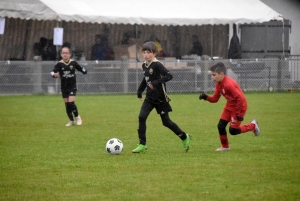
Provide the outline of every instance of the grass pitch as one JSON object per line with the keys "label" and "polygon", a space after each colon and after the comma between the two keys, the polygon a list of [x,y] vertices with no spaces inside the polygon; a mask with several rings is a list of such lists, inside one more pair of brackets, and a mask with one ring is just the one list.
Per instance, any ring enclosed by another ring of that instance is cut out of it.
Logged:
{"label": "grass pitch", "polygon": [[[132,154],[131,150],[135,148],[138,142],[137,131],[138,119],[137,117],[142,103],[133,95],[78,95],[76,101],[83,122],[82,126],[64,127],[68,121],[61,96],[5,96],[0,98],[0,200],[106,200],[120,200],[124,201],[143,200],[167,201],[198,200],[226,201],[257,200],[300,200],[300,156],[299,152],[300,142],[300,92],[284,93],[247,93],[248,109],[244,122],[248,123],[255,118],[259,121],[261,135],[255,138],[252,132],[235,136],[229,136],[231,150],[226,152],[214,152],[220,145],[217,128],[219,117],[225,102],[223,96],[218,103],[214,104],[198,100],[198,94],[170,94],[173,111],[170,116],[182,129],[193,136],[190,152],[185,153],[180,140],[169,130],[163,126],[154,109],[147,120],[148,153],[142,154]],[[124,151],[119,155],[109,155],[105,149],[106,141],[113,137],[118,137],[124,144]]]}

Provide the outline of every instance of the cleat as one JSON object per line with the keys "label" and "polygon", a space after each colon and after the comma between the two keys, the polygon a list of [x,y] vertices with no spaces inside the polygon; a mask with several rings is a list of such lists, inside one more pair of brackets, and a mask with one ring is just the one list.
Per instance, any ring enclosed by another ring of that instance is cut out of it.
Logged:
{"label": "cleat", "polygon": [[143,153],[147,152],[147,146],[146,145],[138,144],[137,149],[136,147],[133,151],[132,149],[132,153]]}
{"label": "cleat", "polygon": [[230,149],[230,147],[225,148],[227,147],[221,147],[219,148],[218,148],[214,151],[229,151]]}
{"label": "cleat", "polygon": [[183,145],[185,152],[188,152],[190,144],[191,139],[191,135],[187,133],[186,136],[188,137],[184,140],[182,140]]}
{"label": "cleat", "polygon": [[74,121],[69,121],[66,125],[66,126],[70,126],[74,125]]}
{"label": "cleat", "polygon": [[253,131],[255,136],[261,135],[260,134],[260,129],[258,125],[258,121],[254,119],[251,123],[255,125],[255,127],[254,131]]}
{"label": "cleat", "polygon": [[80,116],[78,115],[79,116],[74,118],[76,118],[76,123],[77,125],[81,125],[82,124],[82,120]]}

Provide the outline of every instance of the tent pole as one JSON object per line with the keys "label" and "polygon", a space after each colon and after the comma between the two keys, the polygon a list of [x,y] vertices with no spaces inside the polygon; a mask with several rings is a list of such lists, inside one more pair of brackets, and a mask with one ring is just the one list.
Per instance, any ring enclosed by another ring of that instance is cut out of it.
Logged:
{"label": "tent pole", "polygon": [[284,17],[282,21],[283,22],[283,26],[281,27],[283,27],[282,32],[282,42],[283,50],[283,54],[282,59],[285,59],[285,51],[284,40],[285,42],[284,33]]}
{"label": "tent pole", "polygon": [[213,25],[211,25],[211,57],[213,57]]}
{"label": "tent pole", "polygon": [[138,44],[138,26],[139,25],[135,24],[135,32],[136,46],[136,61],[138,62],[139,61],[138,54],[138,49],[139,51]]}
{"label": "tent pole", "polygon": [[26,20],[26,29],[24,39],[25,37],[25,42],[23,52],[22,59],[25,60],[26,60],[28,55],[27,54],[28,51],[27,50],[28,42],[29,38],[28,40],[29,34],[29,30],[32,24],[32,22],[31,24],[32,20]]}
{"label": "tent pole", "polygon": [[[57,44],[56,46],[56,53],[57,51],[56,58],[57,62],[58,61],[60,53],[59,54],[59,49]],[[59,22],[60,21],[56,20],[56,27],[59,27]]]}

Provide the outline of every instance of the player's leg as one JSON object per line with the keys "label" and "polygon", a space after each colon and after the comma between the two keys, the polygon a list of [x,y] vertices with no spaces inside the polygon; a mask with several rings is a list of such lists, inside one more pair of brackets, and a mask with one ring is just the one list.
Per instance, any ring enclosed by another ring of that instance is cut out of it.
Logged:
{"label": "player's leg", "polygon": [[[243,133],[249,132],[250,131],[254,132],[254,135],[257,136],[260,134],[260,128],[259,128],[257,120],[253,120],[252,122],[247,124],[241,125],[242,121],[237,120],[237,119],[235,115],[236,114],[232,114],[230,126],[229,132],[233,135],[237,135]],[[241,115],[244,117],[246,112],[247,111],[243,111]]]}
{"label": "player's leg", "polygon": [[251,121],[251,123],[245,124],[241,126],[240,127],[241,133],[245,133],[250,131],[254,132],[254,135],[257,136],[260,134],[260,128],[259,128],[257,120],[253,119],[255,120]]}
{"label": "player's leg", "polygon": [[139,119],[138,134],[139,142],[138,147],[133,150],[132,149],[132,153],[142,153],[147,151],[146,140],[146,121],[151,111],[153,110],[154,106],[149,101],[145,100],[144,100],[143,104],[142,104],[138,118]]}
{"label": "player's leg", "polygon": [[231,135],[236,135],[241,134],[241,130],[240,126],[242,122],[243,121],[239,121],[236,116],[237,115],[232,113],[231,119],[230,123],[229,132]]}
{"label": "player's leg", "polygon": [[179,126],[170,119],[169,116],[168,112],[167,112],[163,114],[160,114],[160,115],[162,122],[163,125],[173,131],[181,140],[185,140],[187,138],[186,133],[179,128]]}
{"label": "player's leg", "polygon": [[[242,121],[238,120],[237,117],[236,112],[231,112],[231,117],[230,122],[229,133],[232,135],[237,135],[242,133],[242,131],[241,127]],[[247,108],[246,106],[243,111],[242,109],[239,113],[240,116],[245,117],[246,112]]]}
{"label": "player's leg", "polygon": [[230,120],[231,114],[230,116],[230,111],[225,108],[224,109],[221,115],[219,122],[217,126],[218,128],[219,136],[221,144],[221,147],[215,150],[217,151],[221,151],[230,150],[229,142],[228,139],[227,134],[226,127]]}
{"label": "player's leg", "polygon": [[226,130],[226,126],[230,122],[222,119],[220,119],[217,127],[218,127],[219,134],[219,138],[221,143],[221,147],[215,150],[218,151],[222,151],[229,150],[230,148],[228,139]]}
{"label": "player's leg", "polygon": [[72,91],[74,92],[70,93],[70,95],[68,99],[69,104],[71,104],[72,112],[74,114],[76,122],[77,125],[81,125],[82,124],[82,120],[79,114],[78,109],[75,103],[76,95],[76,91]]}
{"label": "player's leg", "polygon": [[72,112],[72,108],[71,103],[70,105],[68,101],[69,99],[69,93],[67,92],[62,92],[62,96],[65,104],[66,110],[67,115],[69,119],[69,122],[65,125],[68,126],[72,126],[74,124],[74,120]]}
{"label": "player's leg", "polygon": [[186,133],[180,129],[178,125],[172,121],[169,117],[169,113],[167,112],[165,113],[160,115],[163,125],[171,130],[182,140],[183,146],[186,152],[188,151],[190,146],[190,142],[191,136],[187,133]]}

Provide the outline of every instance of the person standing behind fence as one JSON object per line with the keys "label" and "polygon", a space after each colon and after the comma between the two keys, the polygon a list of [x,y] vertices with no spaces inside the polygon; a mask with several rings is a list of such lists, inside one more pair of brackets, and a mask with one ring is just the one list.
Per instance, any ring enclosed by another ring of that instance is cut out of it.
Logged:
{"label": "person standing behind fence", "polygon": [[201,42],[199,40],[197,35],[193,35],[192,37],[193,45],[192,50],[191,48],[190,54],[195,54],[199,56],[202,56],[203,52],[203,48]]}
{"label": "person standing behind fence", "polygon": [[222,146],[215,151],[223,151],[230,150],[226,129],[227,124],[230,122],[230,126],[229,131],[231,135],[236,135],[250,131],[253,131],[255,136],[258,136],[260,133],[260,129],[257,120],[254,119],[250,124],[241,125],[247,110],[247,102],[246,98],[244,94],[239,86],[236,81],[226,75],[226,68],[223,62],[219,62],[210,67],[211,74],[212,79],[216,82],[215,90],[213,96],[209,96],[203,92],[200,92],[199,100],[203,99],[212,103],[218,102],[219,98],[223,95],[227,101],[220,118],[218,125],[219,136]]}
{"label": "person standing behind fence", "polygon": [[108,39],[99,34],[98,33],[95,37],[95,42],[93,46],[92,47],[92,60],[105,60],[106,56],[107,53],[109,49],[108,44]]}
{"label": "person standing behind fence", "polygon": [[[175,133],[182,141],[184,149],[186,152],[189,150],[190,142],[190,135],[181,130],[178,125],[171,121],[169,117],[169,113],[172,109],[169,103],[170,100],[167,94],[165,82],[170,81],[173,77],[168,70],[164,67],[162,63],[157,60],[155,56],[157,55],[158,51],[156,46],[154,42],[146,42],[142,48],[143,56],[145,60],[142,66],[144,74],[144,77],[138,88],[137,95],[139,100],[143,102],[140,110],[139,117],[139,122],[138,133],[139,143],[137,147],[131,153],[143,153],[147,151],[146,138],[146,121],[151,111],[155,108],[158,114],[160,115],[163,125],[167,127]],[[146,88],[146,96],[144,100],[142,97],[142,93]]]}
{"label": "person standing behind fence", "polygon": [[158,50],[157,55],[157,56],[162,57],[166,56],[165,55],[165,53],[163,49],[159,40],[155,34],[152,34],[150,37],[150,41],[154,42]]}
{"label": "person standing behind fence", "polygon": [[75,118],[77,126],[82,124],[82,120],[79,114],[78,109],[75,103],[75,99],[77,90],[76,78],[76,74],[75,72],[76,70],[82,72],[83,74],[87,74],[87,70],[76,62],[71,59],[70,59],[72,54],[71,49],[67,47],[63,47],[61,51],[61,55],[62,59],[56,64],[51,74],[52,77],[56,78],[60,77],[61,81],[61,90],[63,99],[65,104],[66,110],[67,115],[69,119],[69,121],[66,125],[66,126],[70,126],[74,125],[74,116]]}

